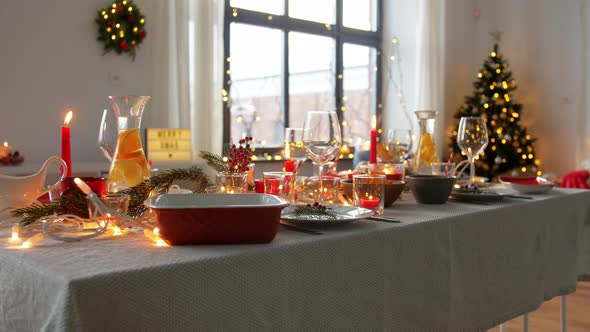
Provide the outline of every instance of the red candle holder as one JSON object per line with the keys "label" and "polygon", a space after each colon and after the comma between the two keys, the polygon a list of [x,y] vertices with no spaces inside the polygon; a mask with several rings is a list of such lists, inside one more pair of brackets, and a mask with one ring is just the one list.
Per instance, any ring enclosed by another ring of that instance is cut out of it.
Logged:
{"label": "red candle holder", "polygon": [[384,209],[386,175],[355,175],[353,178],[353,188],[354,202],[356,206],[372,210],[377,214],[382,214]]}
{"label": "red candle holder", "polygon": [[[100,197],[107,195],[107,187],[106,183],[107,179],[103,177],[78,177],[87,184],[96,195]],[[60,196],[68,195],[72,195],[78,193],[83,195],[82,191],[77,186],[74,181],[75,177],[62,178],[60,186],[61,187]]]}

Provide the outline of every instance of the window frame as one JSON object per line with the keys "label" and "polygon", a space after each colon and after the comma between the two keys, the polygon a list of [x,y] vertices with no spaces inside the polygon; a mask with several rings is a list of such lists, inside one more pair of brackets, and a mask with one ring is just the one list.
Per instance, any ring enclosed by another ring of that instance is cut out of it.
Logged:
{"label": "window frame", "polygon": [[[281,109],[284,113],[284,128],[289,127],[290,114],[289,106],[289,32],[299,32],[318,36],[329,37],[335,40],[335,71],[334,76],[335,88],[334,94],[336,111],[341,125],[343,120],[344,93],[343,84],[343,44],[350,44],[376,48],[375,101],[374,107],[378,127],[382,120],[382,84],[383,80],[382,61],[382,35],[383,25],[382,18],[383,0],[375,0],[376,6],[376,31],[368,31],[345,27],[343,23],[343,0],[336,0],[336,23],[331,25],[289,17],[289,1],[297,0],[283,0],[284,14],[280,15],[254,11],[237,7],[232,7],[229,0],[224,0],[225,4],[224,14],[223,47],[223,145],[231,144],[231,118],[229,98],[231,89],[230,52],[230,24],[239,23],[280,30],[283,34],[282,66]],[[282,148],[256,147],[256,153],[277,154]],[[349,159],[345,155],[343,159]]]}

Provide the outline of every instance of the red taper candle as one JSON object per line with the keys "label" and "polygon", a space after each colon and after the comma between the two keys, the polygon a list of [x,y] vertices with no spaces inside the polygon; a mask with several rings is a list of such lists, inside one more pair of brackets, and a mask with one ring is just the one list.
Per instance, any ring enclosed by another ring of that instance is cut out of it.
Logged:
{"label": "red taper candle", "polygon": [[377,162],[377,145],[376,147],[377,141],[376,118],[375,115],[373,115],[372,121],[372,125],[370,141],[370,154],[369,163],[374,164],[378,163]]}
{"label": "red taper candle", "polygon": [[[71,121],[73,113],[70,110],[65,117],[64,124],[61,128],[61,157],[65,162],[67,166],[67,170],[66,177],[72,177],[71,148],[71,137],[69,123]],[[63,176],[63,169],[62,174]]]}

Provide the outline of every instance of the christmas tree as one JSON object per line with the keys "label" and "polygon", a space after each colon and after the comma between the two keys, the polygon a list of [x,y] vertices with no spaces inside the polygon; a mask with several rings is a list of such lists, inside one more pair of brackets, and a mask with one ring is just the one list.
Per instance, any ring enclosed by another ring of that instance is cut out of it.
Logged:
{"label": "christmas tree", "polygon": [[[490,179],[508,171],[541,175],[538,169],[540,162],[535,156],[533,145],[536,139],[532,138],[527,132],[527,128],[520,123],[522,116],[522,104],[516,103],[513,93],[517,87],[503,55],[498,52],[497,38],[494,49],[485,61],[482,68],[477,74],[477,80],[473,82],[474,91],[473,95],[467,96],[454,117],[458,119],[468,116],[482,116],[487,119],[487,127],[489,143],[484,152],[476,158],[476,174]],[[450,146],[456,156],[455,161],[459,161],[464,154],[457,145],[457,121],[452,132]]]}

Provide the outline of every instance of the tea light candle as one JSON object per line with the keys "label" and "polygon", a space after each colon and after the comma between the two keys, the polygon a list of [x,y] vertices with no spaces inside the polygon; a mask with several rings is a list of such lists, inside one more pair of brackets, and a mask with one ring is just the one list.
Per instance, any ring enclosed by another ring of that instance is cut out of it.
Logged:
{"label": "tea light candle", "polygon": [[255,181],[254,179],[255,191],[257,193],[263,193],[265,192],[264,187],[264,181],[260,179],[256,179]]}
{"label": "tea light candle", "polygon": [[367,197],[363,197],[360,199],[361,205],[361,207],[370,209],[379,207],[380,203],[380,198],[371,196],[365,196]]}
{"label": "tea light candle", "polygon": [[12,146],[9,145],[8,142],[4,142],[3,145],[0,146],[0,158],[4,158],[7,157],[12,149]]}
{"label": "tea light candle", "polygon": [[66,177],[72,177],[71,156],[71,136],[69,124],[72,118],[73,112],[69,111],[65,117],[63,126],[61,128],[61,158],[66,162],[67,168]]}

